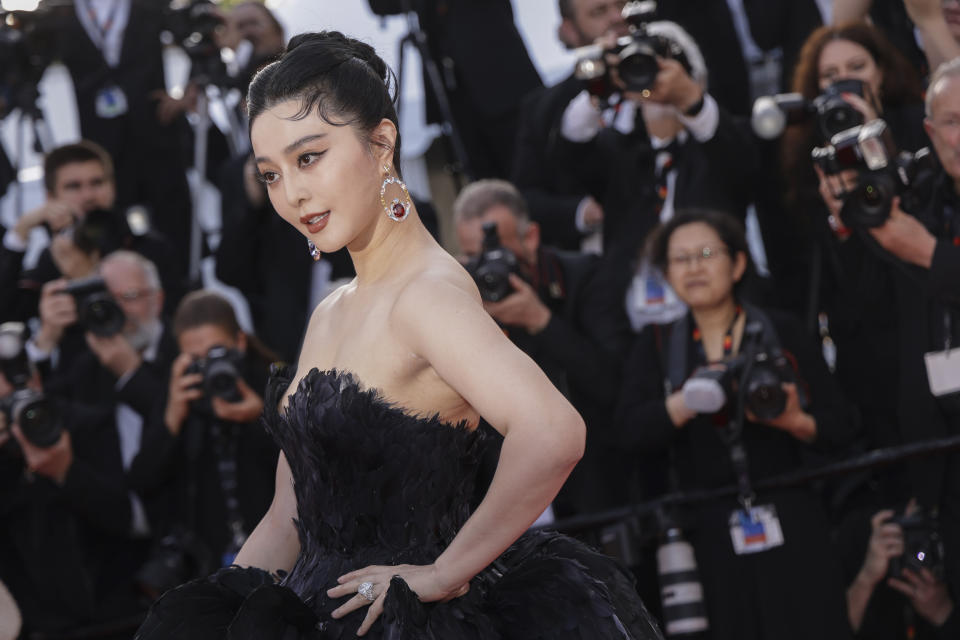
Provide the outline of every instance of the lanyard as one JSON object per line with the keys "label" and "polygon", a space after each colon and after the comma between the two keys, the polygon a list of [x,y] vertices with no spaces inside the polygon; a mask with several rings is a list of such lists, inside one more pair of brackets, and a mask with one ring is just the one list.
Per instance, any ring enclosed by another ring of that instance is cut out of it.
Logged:
{"label": "lanyard", "polygon": [[[723,359],[728,358],[733,352],[733,343],[734,345],[733,332],[735,327],[743,311],[741,305],[737,303],[734,316],[723,338]],[[699,350],[699,354],[704,362],[709,364],[702,341],[702,334],[699,327],[694,326],[692,333],[692,337],[694,342]]]}
{"label": "lanyard", "polygon": [[93,38],[95,46],[103,52],[105,52],[108,36],[111,31],[123,0],[115,0],[102,24],[98,21],[97,14],[93,9],[92,0],[85,0],[84,5],[89,19],[95,30],[95,38]]}
{"label": "lanyard", "polygon": [[[735,475],[738,487],[739,500],[744,508],[749,511],[752,506],[755,496],[749,476],[749,467],[747,451],[742,438],[743,424],[743,399],[740,393],[737,398],[732,416],[727,424],[718,429],[718,433],[728,448],[732,467]],[[723,341],[724,359],[728,358],[733,353],[733,330],[743,311],[742,306],[737,303],[736,312],[724,337]],[[707,361],[702,342],[702,336],[698,327],[693,329],[693,338],[700,351],[703,361]],[[753,344],[746,344],[749,357]]]}

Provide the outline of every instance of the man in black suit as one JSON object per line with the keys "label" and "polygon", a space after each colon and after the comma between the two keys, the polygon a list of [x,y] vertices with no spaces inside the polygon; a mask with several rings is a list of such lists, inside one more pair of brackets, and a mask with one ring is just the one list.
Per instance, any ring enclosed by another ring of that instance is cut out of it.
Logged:
{"label": "man in black suit", "polygon": [[[47,198],[43,205],[21,216],[13,228],[5,232],[0,250],[0,321],[13,319],[24,320],[36,315],[40,286],[61,276],[50,255],[49,247],[44,249],[31,269],[24,270],[24,261],[32,229],[43,229],[49,236],[68,229],[89,212],[96,210],[110,211],[114,206],[117,190],[112,159],[102,147],[89,140],[57,147],[46,155],[44,161],[44,182]],[[101,256],[116,248],[127,248],[139,252],[158,265],[163,281],[168,303],[174,307],[179,299],[182,286],[176,248],[163,236],[150,230],[142,230],[138,235],[132,232],[124,216],[116,212],[102,221],[111,223],[103,235],[103,244],[99,247]]]}
{"label": "man in black suit", "polygon": [[519,271],[509,277],[513,292],[497,302],[484,300],[484,308],[502,326],[511,340],[534,360],[580,412],[587,425],[587,457],[579,463],[554,505],[558,515],[590,512],[626,503],[622,475],[629,467],[604,445],[619,384],[622,350],[630,332],[620,299],[607,283],[599,256],[565,252],[541,245],[538,223],[530,220],[523,197],[512,184],[498,180],[482,180],[465,187],[453,205],[459,247],[466,258],[474,259],[482,253],[485,223],[495,223],[501,245],[517,257]]}
{"label": "man in black suit", "polygon": [[121,210],[137,203],[152,208],[153,225],[180,249],[180,274],[186,273],[186,256],[189,245],[191,202],[184,170],[182,142],[186,124],[182,117],[163,123],[159,116],[159,107],[166,88],[163,68],[161,34],[165,27],[163,3],[146,0],[76,0],[75,11],[69,15],[57,40],[58,54],[70,72],[75,88],[82,136],[103,146],[113,159],[117,174],[117,204]]}
{"label": "man in black suit", "polygon": [[[529,206],[532,219],[539,224],[545,243],[566,250],[579,250],[583,239],[599,227],[604,218],[604,208],[591,193],[602,190],[602,186],[589,184],[580,170],[581,162],[576,156],[588,153],[584,147],[574,148],[563,144],[560,137],[561,119],[568,104],[584,90],[584,83],[572,75],[552,87],[535,91],[526,97],[521,107],[512,176],[512,181],[521,191]],[[604,35],[621,36],[627,34],[627,24],[621,16],[624,0],[559,0],[559,8],[562,19],[557,35],[565,46],[571,49],[588,45]]]}
{"label": "man in black suit", "polygon": [[[90,351],[77,357],[69,369],[49,376],[43,382],[43,391],[60,405],[65,430],[51,446],[38,446],[26,439],[16,423],[11,430],[22,452],[22,467],[44,479],[41,485],[18,481],[3,502],[11,506],[13,542],[21,557],[18,563],[7,559],[31,611],[56,611],[56,620],[37,619],[38,629],[50,623],[60,630],[137,615],[142,609],[134,578],[149,549],[151,528],[142,499],[131,490],[125,476],[140,448],[144,421],[155,412],[159,398],[157,391],[166,383],[176,348],[160,318],[163,293],[155,266],[140,255],[120,250],[105,258],[101,270],[108,292],[124,312],[126,322],[119,333],[101,337],[88,331],[85,336]],[[27,497],[42,499],[44,519],[39,523]],[[45,295],[67,297],[55,291],[63,282],[55,281],[45,286]],[[37,547],[30,534],[40,535],[45,543]],[[35,361],[45,345],[33,344]]]}
{"label": "man in black suit", "polygon": [[[512,6],[509,0],[413,0],[408,4],[417,14],[421,28],[426,34],[430,53],[439,68],[452,111],[452,117],[463,141],[470,165],[468,175],[475,177],[508,177],[511,172],[519,106],[524,95],[543,85],[514,22]],[[398,0],[368,0],[372,10],[379,15],[400,14],[405,4]],[[440,116],[429,84],[425,84],[428,97],[428,121],[438,123]]]}
{"label": "man in black suit", "polygon": [[[957,121],[960,110],[960,57],[941,65],[933,75],[927,93],[925,126],[940,164],[928,183],[924,182],[911,189],[919,198],[909,213],[903,211],[897,198],[885,223],[868,231],[881,248],[903,264],[895,270],[900,342],[898,417],[905,442],[955,435],[960,431],[960,370],[957,346],[960,342],[960,160],[960,128]],[[931,510],[939,509],[942,536],[946,547],[946,579],[955,601],[960,587],[960,458],[955,454],[921,460],[912,467],[913,489],[920,504]],[[949,598],[936,622],[955,630],[960,626],[960,617]],[[840,202],[828,203],[836,215]]]}

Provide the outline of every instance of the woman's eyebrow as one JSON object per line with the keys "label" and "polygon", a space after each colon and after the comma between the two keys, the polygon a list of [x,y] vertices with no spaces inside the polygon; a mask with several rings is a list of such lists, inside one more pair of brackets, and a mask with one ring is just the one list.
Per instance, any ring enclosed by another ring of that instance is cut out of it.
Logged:
{"label": "woman's eyebrow", "polygon": [[[319,133],[317,134],[313,134],[306,136],[300,138],[284,148],[283,153],[284,155],[288,155],[300,147],[311,142],[324,137],[328,134],[324,133]],[[258,156],[254,159],[257,163],[262,162],[268,162],[271,160],[266,156]]]}

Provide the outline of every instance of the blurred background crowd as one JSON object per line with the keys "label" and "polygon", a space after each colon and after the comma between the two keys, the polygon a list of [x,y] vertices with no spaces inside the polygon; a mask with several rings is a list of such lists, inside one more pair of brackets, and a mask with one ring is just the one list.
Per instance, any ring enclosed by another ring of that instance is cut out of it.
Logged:
{"label": "blurred background crowd", "polygon": [[[556,527],[600,546],[632,568],[642,595],[670,637],[731,639],[960,638],[960,217],[960,0],[549,0],[551,27],[570,64],[562,75],[545,79],[515,19],[527,0],[369,0],[336,10],[374,16],[404,33],[397,71],[400,96],[417,82],[434,141],[419,136],[404,169],[421,219],[474,276],[488,312],[579,409],[588,427],[587,453],[538,525]],[[274,214],[251,158],[242,94],[256,69],[278,56],[295,29],[261,2],[106,0],[4,0],[0,26],[0,116],[17,134],[0,139],[0,578],[0,638],[130,638],[153,600],[167,589],[229,564],[270,503],[278,450],[259,423],[272,362],[294,362],[309,313],[332,289],[354,276],[346,251],[313,260],[302,236]],[[52,93],[40,91],[52,68],[68,79],[78,135],[67,142],[50,129]],[[188,70],[179,86],[170,81],[171,69]]]}

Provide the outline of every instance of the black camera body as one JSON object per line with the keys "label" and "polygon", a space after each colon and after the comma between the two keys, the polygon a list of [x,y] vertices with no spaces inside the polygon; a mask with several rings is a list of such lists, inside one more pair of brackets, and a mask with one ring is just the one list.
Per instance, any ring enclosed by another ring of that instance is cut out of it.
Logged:
{"label": "black camera body", "polygon": [[209,349],[205,357],[196,359],[186,368],[185,374],[200,374],[203,378],[199,386],[205,393],[206,398],[218,397],[230,402],[237,402],[242,398],[237,383],[241,376],[243,356],[238,350],[216,345]]}
{"label": "black camera body", "polygon": [[101,337],[109,337],[122,332],[127,317],[109,292],[102,277],[94,276],[89,278],[70,281],[62,293],[71,294],[76,301],[78,320],[85,330]]}
{"label": "black camera body", "polygon": [[903,569],[908,569],[919,575],[922,569],[927,569],[938,579],[942,580],[944,575],[944,548],[937,521],[920,511],[909,515],[900,514],[886,521],[900,526],[903,532],[904,552],[901,556],[891,558],[888,567],[888,577],[902,578]]}
{"label": "black camera body", "polygon": [[788,124],[796,124],[814,119],[819,137],[824,141],[830,140],[836,134],[864,123],[863,115],[842,97],[844,93],[854,94],[866,99],[866,85],[859,79],[843,79],[835,82],[829,86],[818,96],[809,102],[800,93],[790,93],[759,97],[754,103],[751,120],[753,131],[761,138],[771,140],[780,136]]}
{"label": "black camera body", "polygon": [[619,38],[613,47],[603,48],[598,45],[591,45],[579,48],[574,52],[576,56],[575,77],[585,81],[589,92],[602,98],[608,98],[616,89],[610,75],[611,70],[606,61],[608,54],[617,58],[616,68],[626,91],[641,92],[650,90],[655,83],[659,70],[657,57],[675,59],[681,62],[689,74],[692,70],[683,49],[677,42],[658,34],[650,33],[647,28],[648,24],[656,18],[657,3],[649,0],[629,2],[623,7],[623,16],[630,26],[630,34]]}
{"label": "black camera body", "polygon": [[509,281],[509,275],[519,273],[517,257],[509,250],[501,245],[495,222],[488,222],[483,225],[484,240],[481,253],[466,264],[466,268],[477,284],[482,299],[491,302],[497,302],[505,298],[513,292],[513,287]]}
{"label": "black camera body", "polygon": [[856,185],[849,188],[845,186],[835,192],[835,196],[844,200],[840,214],[844,224],[851,227],[868,228],[882,226],[889,216],[894,196],[905,196],[921,174],[933,169],[934,161],[929,149],[925,147],[915,153],[898,152],[889,129],[883,120],[876,120],[838,133],[832,137],[828,145],[814,149],[810,156],[827,177],[835,177],[846,171],[855,171],[857,175]]}
{"label": "black camera body", "polygon": [[56,407],[40,392],[29,388],[28,383],[33,377],[34,371],[25,350],[26,334],[24,324],[17,322],[8,322],[0,325],[0,371],[13,388],[13,392],[0,399],[0,411],[5,416],[8,427],[14,423],[18,424],[25,438],[37,447],[49,447],[58,441],[62,432],[62,427]]}
{"label": "black camera body", "polygon": [[787,396],[782,387],[784,383],[797,383],[796,374],[790,362],[779,348],[761,348],[750,354],[743,353],[715,364],[696,370],[683,386],[683,398],[686,405],[698,413],[713,414],[728,406],[733,406],[740,393],[744,392],[744,407],[761,421],[771,420],[780,416],[786,408]]}

